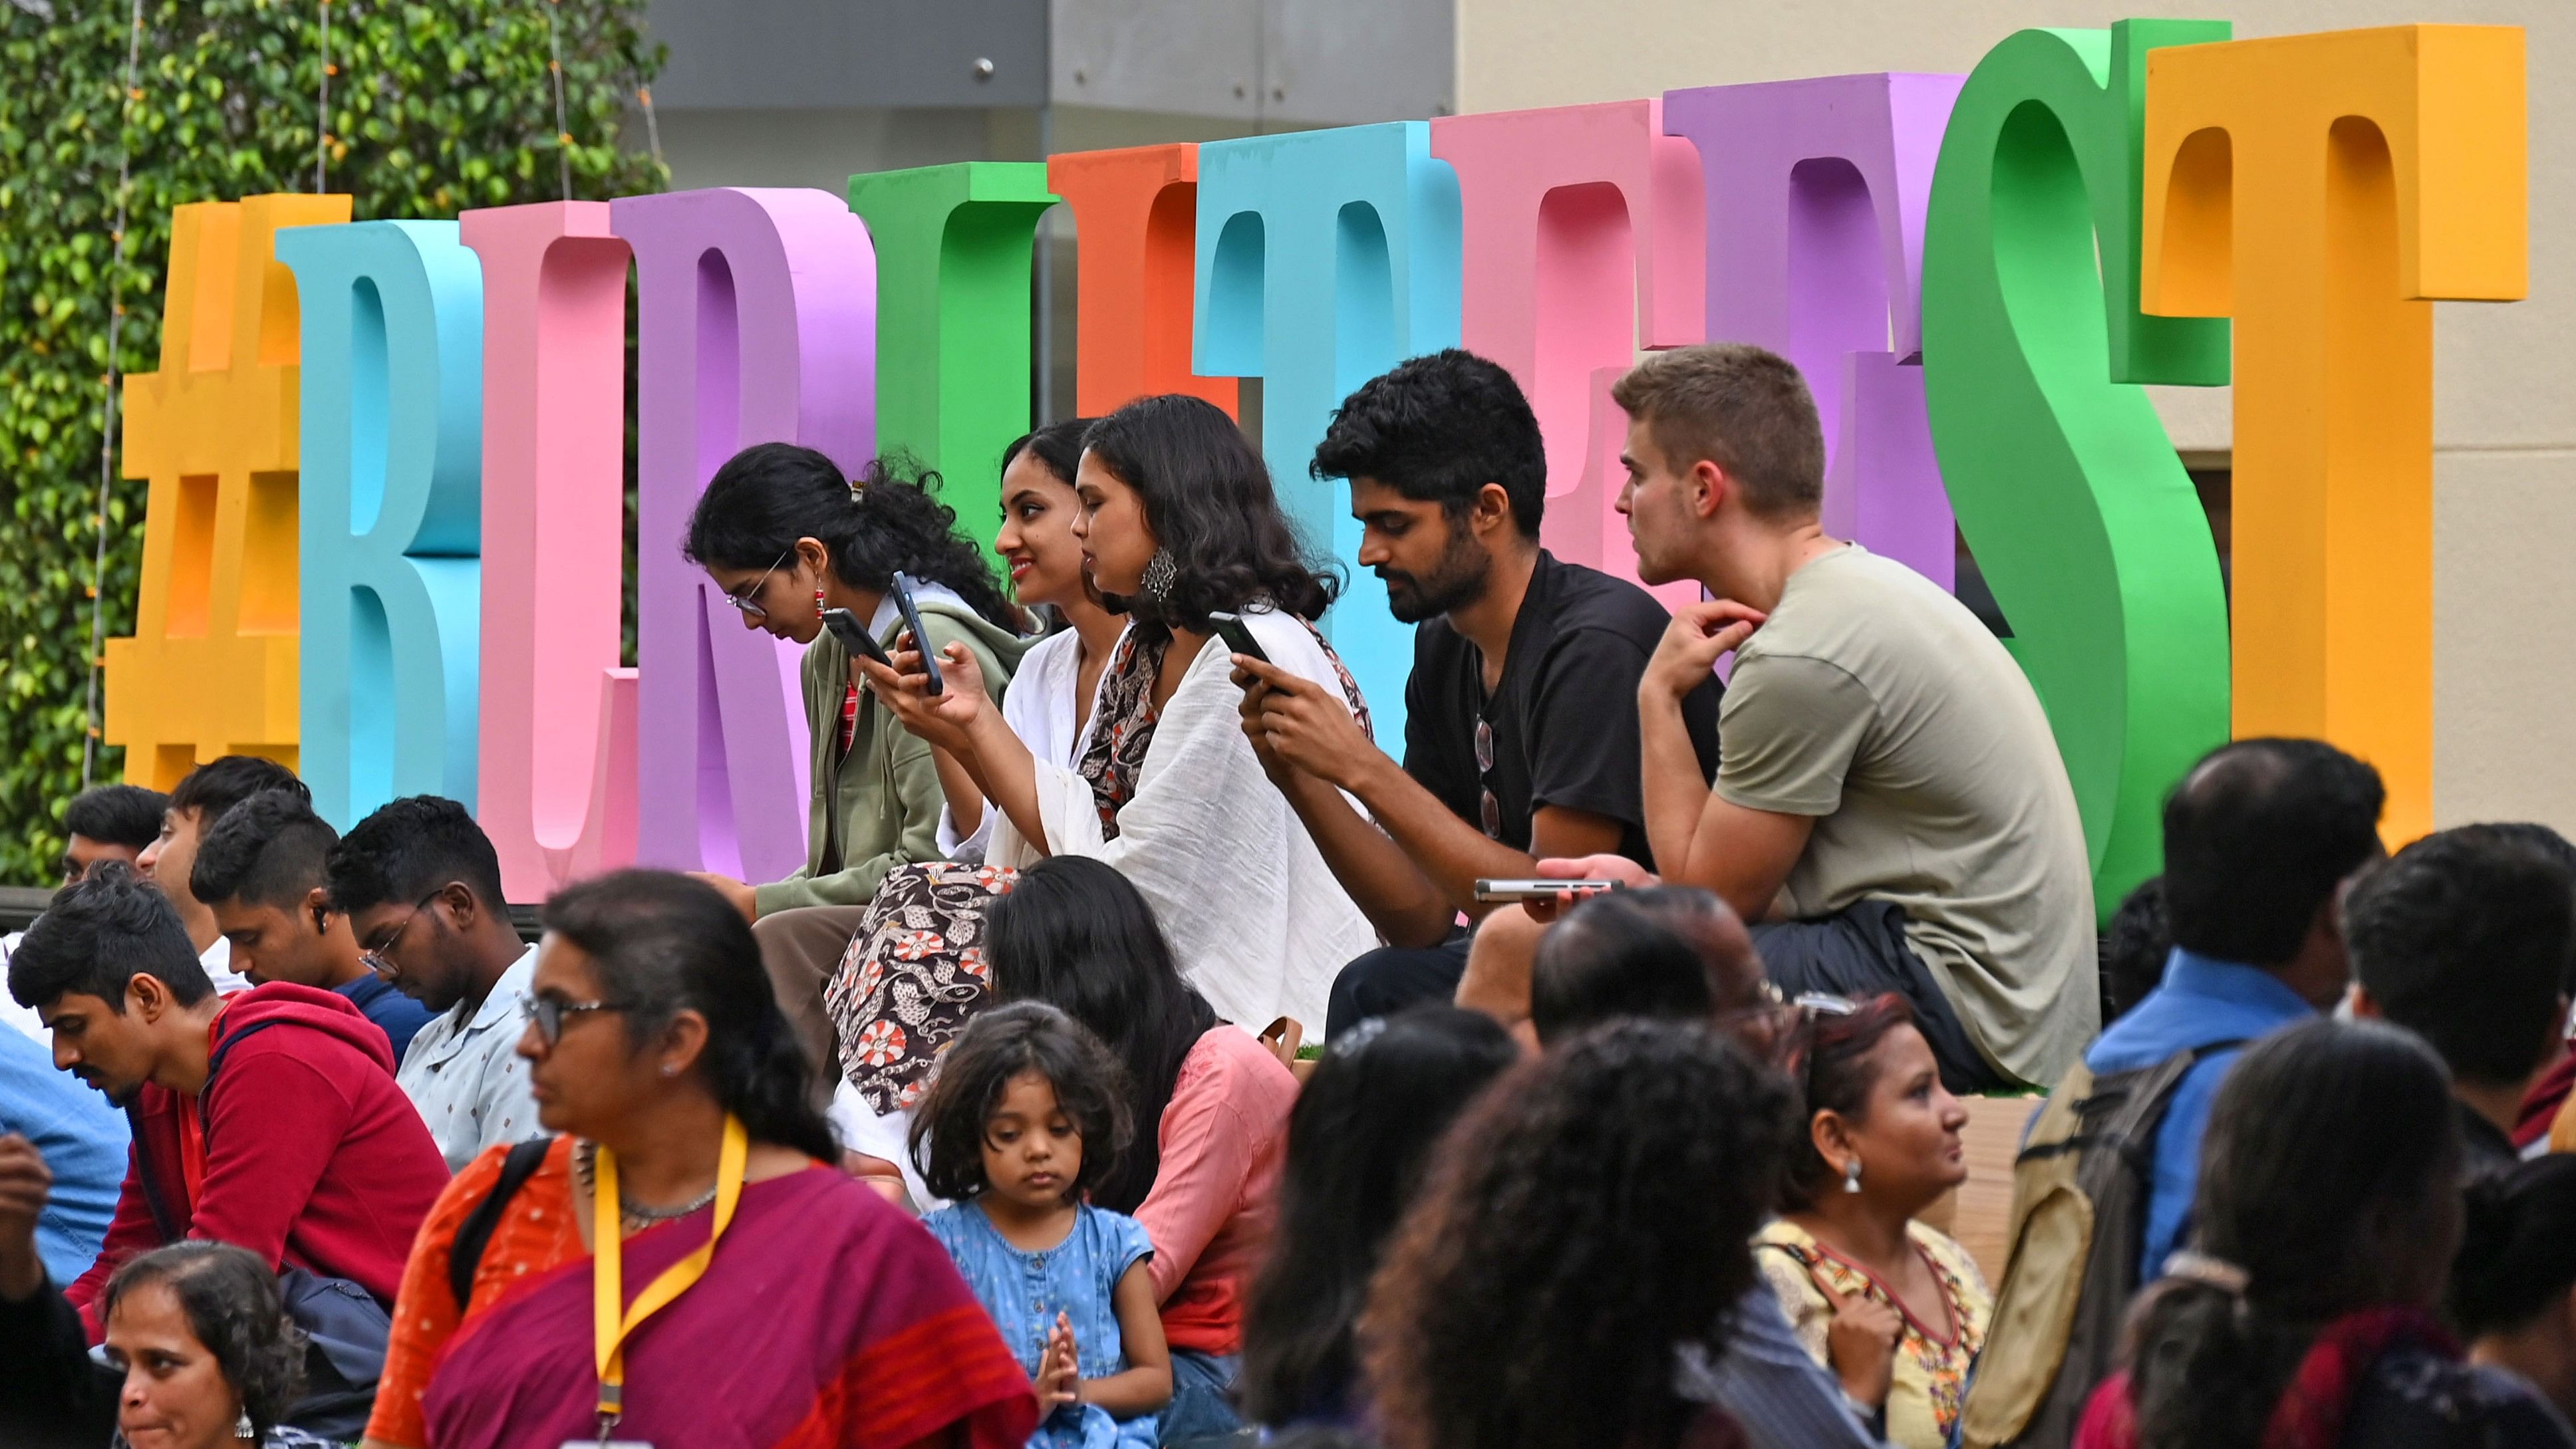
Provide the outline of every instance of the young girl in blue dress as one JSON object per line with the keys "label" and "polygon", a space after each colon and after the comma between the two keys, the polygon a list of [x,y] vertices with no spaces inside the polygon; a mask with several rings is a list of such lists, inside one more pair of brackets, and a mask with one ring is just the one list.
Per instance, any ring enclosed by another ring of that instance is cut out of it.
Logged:
{"label": "young girl in blue dress", "polygon": [[1171,1399],[1171,1368],[1150,1276],[1151,1242],[1135,1219],[1089,1206],[1086,1191],[1108,1171],[1132,1131],[1114,1060],[1090,1033],[1052,1005],[1023,1001],[979,1013],[952,1045],[911,1129],[911,1151],[930,1191],[955,1203],[923,1218],[1032,1378],[1045,1416],[1029,1441],[1030,1449],[1153,1449],[1157,1414]]}

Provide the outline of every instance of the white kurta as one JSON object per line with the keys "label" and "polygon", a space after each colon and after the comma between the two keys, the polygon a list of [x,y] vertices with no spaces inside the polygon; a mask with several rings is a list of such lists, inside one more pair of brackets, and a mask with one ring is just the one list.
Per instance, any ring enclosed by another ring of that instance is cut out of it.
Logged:
{"label": "white kurta", "polygon": [[[1081,658],[1080,638],[1072,629],[1064,629],[1039,641],[1023,656],[1005,692],[1001,710],[1006,723],[1038,762],[1073,769],[1090,738],[1090,720],[1096,717],[1097,680],[1094,687],[1094,710],[1084,712],[1084,723],[1076,725],[1076,696]],[[988,806],[975,832],[960,836],[953,813],[943,804],[937,839],[944,859],[982,863],[998,811]]]}
{"label": "white kurta", "polygon": [[[1228,650],[1213,639],[1192,661],[1180,685],[1161,711],[1131,798],[1117,815],[1118,837],[1104,842],[1090,784],[1071,768],[1033,750],[1048,853],[1088,855],[1113,865],[1137,886],[1160,920],[1183,973],[1222,1017],[1257,1031],[1283,1014],[1320,1029],[1332,980],[1346,962],[1380,944],[1372,926],[1336,879],[1292,808],[1264,774],[1242,730]],[[1244,621],[1273,662],[1343,698],[1340,677],[1313,635],[1295,617],[1247,611]],[[1040,857],[996,811],[987,861],[1023,866]]]}

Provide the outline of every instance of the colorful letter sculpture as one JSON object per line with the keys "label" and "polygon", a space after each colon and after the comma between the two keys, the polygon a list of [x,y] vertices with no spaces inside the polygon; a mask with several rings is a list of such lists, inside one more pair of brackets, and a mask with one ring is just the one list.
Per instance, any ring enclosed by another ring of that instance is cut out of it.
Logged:
{"label": "colorful letter sculpture", "polygon": [[272,238],[280,228],[347,220],[348,196],[264,195],[233,203],[198,203],[175,208],[159,371],[125,378],[123,476],[149,479],[136,635],[104,644],[105,742],[127,749],[126,778],[167,790],[199,760],[242,751],[295,762],[298,736],[297,466],[300,338],[294,278],[273,256]]}
{"label": "colorful letter sculpture", "polygon": [[877,431],[885,449],[904,448],[943,474],[942,498],[969,534],[988,544],[999,523],[999,474],[1002,449],[1030,427],[1032,255],[1037,222],[1058,199],[1046,190],[1047,167],[1033,162],[974,162],[854,176],[849,183],[848,207],[864,218],[876,261]]}
{"label": "colorful letter sculpture", "polygon": [[1197,162],[1194,142],[1053,156],[1047,161],[1046,182],[1076,219],[1077,255],[1076,415],[1097,417],[1140,395],[1189,392],[1235,414],[1238,388],[1234,378],[1199,378],[1190,366]]}
{"label": "colorful letter sculpture", "polygon": [[1917,74],[1863,74],[1804,80],[1674,90],[1664,96],[1665,128],[1695,143],[1707,195],[1706,336],[1713,341],[1750,342],[1778,352],[1800,366],[1816,401],[1830,456],[1825,509],[1826,529],[1900,561],[1948,588],[1955,573],[1954,525],[1922,419],[1921,372],[1911,364],[1921,352],[1920,277],[1926,206],[1936,156],[1960,77]]}
{"label": "colorful letter sculpture", "polygon": [[2432,298],[2514,300],[2527,291],[2527,153],[2524,40],[2518,28],[2423,25],[2172,48],[2148,56],[2143,168],[2142,287],[2145,310],[2169,316],[2233,316],[2236,341],[2233,573],[2235,734],[2319,735],[2376,764],[2390,792],[2382,833],[2399,843],[2432,828]]}
{"label": "colorful letter sculpture", "polygon": [[2013,631],[2013,649],[2045,704],[2084,819],[2096,872],[2096,906],[2106,917],[2135,882],[2161,871],[2160,798],[2197,756],[2226,739],[2228,634],[2225,592],[2206,516],[2140,382],[2216,385],[2228,379],[2227,324],[2140,316],[2136,307],[2137,172],[2144,73],[2151,47],[2225,38],[2225,22],[2130,20],[2104,30],[2027,30],[2010,37],[1980,61],[1953,108],[1931,196],[1923,298],[1924,380],[1943,477],[1960,525]]}
{"label": "colorful letter sculpture", "polygon": [[[1408,356],[1457,345],[1460,325],[1460,213],[1456,175],[1430,154],[1427,122],[1401,122],[1201,144],[1196,283],[1196,370],[1203,375],[1262,377],[1262,445],[1282,502],[1311,548],[1347,562],[1357,557],[1359,529],[1349,515],[1347,485],[1312,483],[1307,469],[1333,409],[1359,384]],[[1392,748],[1403,736],[1403,687],[1413,658],[1410,627],[1394,622],[1376,577],[1356,568],[1326,628],[1370,703],[1379,735]]]}
{"label": "colorful letter sculpture", "polygon": [[854,478],[870,453],[874,427],[875,266],[866,229],[839,200],[817,190],[720,188],[612,201],[612,225],[634,250],[639,301],[639,775],[637,859],[643,864],[716,871],[758,882],[783,878],[805,862],[809,768],[797,648],[750,627],[704,573],[678,555],[691,511],[714,471],[743,446],[785,440],[817,448]]}
{"label": "colorful letter sculpture", "polygon": [[472,806],[476,796],[475,718],[478,653],[483,280],[476,258],[460,244],[454,221],[381,221],[281,231],[275,251],[297,277],[303,334],[301,517],[301,770],[317,812],[342,830],[398,795],[439,794]]}
{"label": "colorful letter sculpture", "polygon": [[620,668],[623,504],[623,385],[628,245],[613,234],[609,203],[572,201],[469,211],[460,218],[463,242],[480,256],[484,286],[483,521],[478,820],[498,851],[505,890],[512,900],[541,900],[571,880],[633,861],[636,841],[636,670]]}
{"label": "colorful letter sculpture", "polygon": [[[1665,135],[1660,101],[1638,101],[1442,118],[1431,121],[1431,152],[1455,170],[1462,221],[1462,345],[1510,370],[1529,398],[1547,444],[1550,503],[1541,534],[1567,560],[1636,579],[1635,550],[1614,502],[1626,479],[1615,462],[1626,432],[1623,412],[1597,413],[1596,401],[1633,360],[1636,349],[1680,346],[1702,338],[1706,213],[1697,158],[1688,142]],[[1698,586],[1681,583],[1661,590],[1668,605],[1696,600]]]}

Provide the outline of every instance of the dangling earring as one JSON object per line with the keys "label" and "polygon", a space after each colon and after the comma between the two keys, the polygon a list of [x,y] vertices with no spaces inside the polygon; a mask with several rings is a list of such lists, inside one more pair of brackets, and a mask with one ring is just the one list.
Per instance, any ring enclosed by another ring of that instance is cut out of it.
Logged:
{"label": "dangling earring", "polygon": [[1844,1191],[1848,1194],[1858,1194],[1861,1190],[1862,1163],[1856,1154],[1847,1160],[1844,1171]]}
{"label": "dangling earring", "polygon": [[1142,572],[1139,591],[1142,596],[1158,605],[1167,602],[1176,581],[1177,565],[1168,547],[1158,547]]}
{"label": "dangling earring", "polygon": [[819,575],[813,597],[818,621],[825,611],[827,604],[825,591]]}
{"label": "dangling earring", "polygon": [[256,1435],[256,1429],[245,1406],[239,1415],[234,1430],[235,1439],[253,1439]]}

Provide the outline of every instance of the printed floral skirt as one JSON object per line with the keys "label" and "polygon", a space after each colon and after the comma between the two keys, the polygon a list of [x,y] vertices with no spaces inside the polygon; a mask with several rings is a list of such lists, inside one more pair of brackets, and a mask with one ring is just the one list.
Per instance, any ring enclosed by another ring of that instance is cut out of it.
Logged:
{"label": "printed floral skirt", "polygon": [[844,1074],[878,1115],[915,1106],[935,1076],[937,1061],[989,995],[989,974],[982,947],[984,906],[1013,887],[1016,870],[944,861],[899,866],[885,876],[825,991],[824,1004],[836,1027]]}

